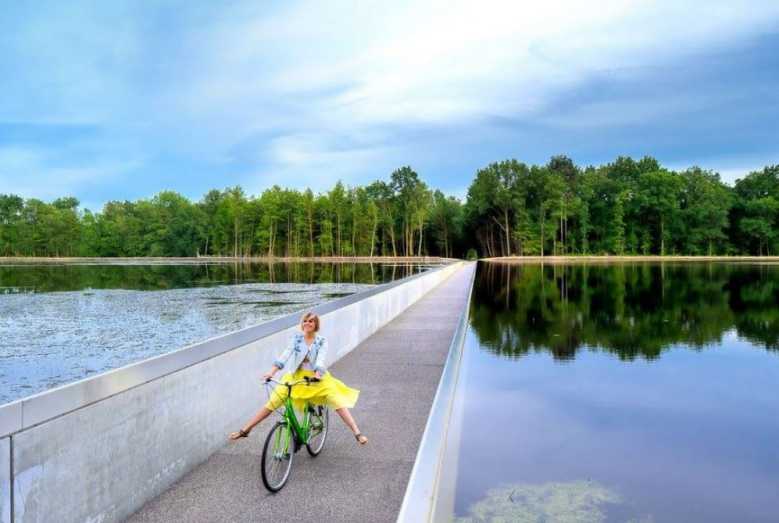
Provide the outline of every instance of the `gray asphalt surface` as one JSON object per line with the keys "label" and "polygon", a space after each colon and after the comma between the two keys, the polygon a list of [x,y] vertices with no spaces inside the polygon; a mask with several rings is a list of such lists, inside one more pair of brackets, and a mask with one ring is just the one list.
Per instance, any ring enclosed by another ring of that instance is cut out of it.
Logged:
{"label": "gray asphalt surface", "polygon": [[[156,499],[152,500],[127,521],[134,523],[166,522],[395,522],[398,513],[450,344],[467,297],[468,286],[475,264],[468,264],[331,367],[332,373],[347,384],[361,390],[359,401],[352,412],[361,429],[370,439],[367,445],[360,447],[336,413],[331,412],[330,429],[324,450],[317,458],[310,458],[304,448],[297,454],[288,483],[278,494],[271,494],[264,488],[260,474],[260,458],[265,437],[272,424],[268,420],[255,428],[249,438],[230,443]],[[258,408],[265,399],[258,397]]]}

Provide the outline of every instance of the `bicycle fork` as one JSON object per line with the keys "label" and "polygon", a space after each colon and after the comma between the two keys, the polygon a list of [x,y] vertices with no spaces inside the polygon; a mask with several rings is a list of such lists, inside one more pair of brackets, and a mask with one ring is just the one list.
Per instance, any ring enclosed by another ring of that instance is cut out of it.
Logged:
{"label": "bicycle fork", "polygon": [[282,430],[278,430],[275,435],[276,439],[273,449],[277,449],[273,457],[280,460],[287,458],[290,453],[290,445],[293,439],[292,430],[285,422],[286,427]]}

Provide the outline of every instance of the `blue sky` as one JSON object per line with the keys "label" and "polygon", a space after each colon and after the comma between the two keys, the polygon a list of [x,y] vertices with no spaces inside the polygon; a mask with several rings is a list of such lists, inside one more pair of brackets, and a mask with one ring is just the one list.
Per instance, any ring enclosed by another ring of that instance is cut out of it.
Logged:
{"label": "blue sky", "polygon": [[779,163],[779,1],[643,1],[537,2],[176,2],[15,2],[5,6],[0,18],[0,192],[45,199],[72,194],[95,211],[107,200],[144,198],[169,188],[198,200],[207,190],[240,184],[252,195],[274,184],[325,191],[339,179],[352,186],[387,177],[397,166],[412,165],[430,185],[462,197],[476,170],[490,162],[513,157],[528,163],[545,163],[552,154],[568,154],[580,165],[605,163],[620,155],[653,155],[672,169],[697,165],[720,172],[728,183],[763,165]]}

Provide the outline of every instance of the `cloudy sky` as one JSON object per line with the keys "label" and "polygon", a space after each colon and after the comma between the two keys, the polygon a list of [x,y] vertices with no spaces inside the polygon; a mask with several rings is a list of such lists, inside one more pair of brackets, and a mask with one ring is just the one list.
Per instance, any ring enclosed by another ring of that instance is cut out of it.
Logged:
{"label": "cloudy sky", "polygon": [[512,157],[528,163],[545,163],[552,154],[567,154],[581,165],[606,163],[619,155],[654,156],[672,169],[697,165],[718,171],[729,183],[751,170],[779,161],[779,1],[648,1],[356,2],[196,2],[188,0],[149,2],[19,1],[4,6],[0,21],[0,192],[45,199],[71,194],[96,211],[106,200],[144,198],[169,188],[198,200],[207,190],[240,184],[253,195],[272,185],[327,190],[338,178],[351,186],[386,177],[397,167],[410,164],[431,186],[462,196],[478,167]]}

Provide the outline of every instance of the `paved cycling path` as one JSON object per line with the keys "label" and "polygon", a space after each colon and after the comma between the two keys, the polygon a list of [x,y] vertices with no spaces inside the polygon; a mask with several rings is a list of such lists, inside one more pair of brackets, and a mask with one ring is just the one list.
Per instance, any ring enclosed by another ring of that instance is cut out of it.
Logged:
{"label": "paved cycling path", "polygon": [[360,447],[337,415],[331,412],[331,428],[323,453],[313,460],[303,448],[296,456],[289,482],[278,495],[269,494],[263,486],[260,474],[261,447],[271,423],[262,423],[248,438],[226,446],[156,499],[152,500],[127,521],[134,523],[161,522],[251,522],[268,521],[291,522],[395,522],[398,513],[450,344],[467,297],[474,264],[467,264],[437,287],[331,367],[332,374],[362,391],[353,413],[361,429],[371,440],[365,447]]}

